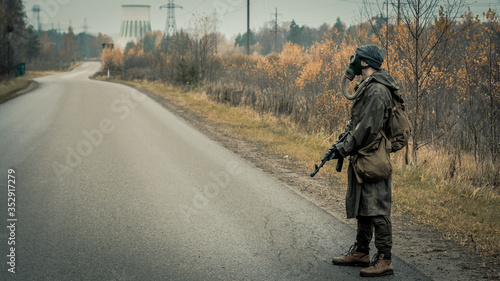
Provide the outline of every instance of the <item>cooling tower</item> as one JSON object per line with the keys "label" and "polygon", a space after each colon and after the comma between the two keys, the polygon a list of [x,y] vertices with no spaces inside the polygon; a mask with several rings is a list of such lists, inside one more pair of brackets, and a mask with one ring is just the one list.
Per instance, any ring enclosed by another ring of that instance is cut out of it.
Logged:
{"label": "cooling tower", "polygon": [[120,32],[120,37],[117,43],[122,50],[125,49],[126,44],[131,41],[136,42],[141,39],[149,31],[151,31],[150,18],[150,5],[122,5],[122,13],[123,13]]}

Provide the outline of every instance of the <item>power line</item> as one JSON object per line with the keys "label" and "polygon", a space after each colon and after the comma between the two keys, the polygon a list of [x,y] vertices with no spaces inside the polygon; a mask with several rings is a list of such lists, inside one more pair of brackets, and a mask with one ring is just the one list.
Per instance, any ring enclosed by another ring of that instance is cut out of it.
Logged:
{"label": "power line", "polygon": [[206,2],[208,0],[204,0],[202,1],[194,8],[186,12],[181,14],[180,16],[183,16],[189,14],[193,11],[196,10]]}

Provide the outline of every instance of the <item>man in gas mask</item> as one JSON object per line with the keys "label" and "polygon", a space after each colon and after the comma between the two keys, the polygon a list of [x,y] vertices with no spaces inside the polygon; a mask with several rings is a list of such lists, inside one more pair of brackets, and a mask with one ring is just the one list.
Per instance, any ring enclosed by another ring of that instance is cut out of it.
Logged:
{"label": "man in gas mask", "polygon": [[[383,60],[383,54],[379,47],[372,45],[358,47],[342,80],[342,92],[349,99],[354,101],[351,110],[351,118],[346,129],[344,141],[332,146],[332,158],[351,156],[351,160],[357,156],[359,150],[382,137],[382,131],[392,110],[392,102],[391,91],[397,90],[399,86],[391,76],[381,68]],[[348,188],[346,196],[346,204],[347,218],[357,218],[357,232],[356,241],[344,257],[334,257],[332,262],[336,265],[347,265],[364,266],[368,268],[361,269],[360,275],[365,277],[389,275],[393,274],[393,266],[391,260],[392,236],[392,228],[390,216],[391,210],[391,176],[377,182],[369,182],[363,181],[351,162],[348,169]],[[346,88],[347,80],[352,80],[357,75],[362,75],[362,81],[355,89],[355,95],[348,95]],[[373,235],[375,231],[375,245],[378,251],[370,264],[369,245]]]}

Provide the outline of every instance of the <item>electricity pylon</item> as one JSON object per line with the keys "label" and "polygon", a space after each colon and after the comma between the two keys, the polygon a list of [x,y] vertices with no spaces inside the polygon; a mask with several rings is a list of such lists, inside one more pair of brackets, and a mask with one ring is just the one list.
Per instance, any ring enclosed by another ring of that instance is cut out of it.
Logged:
{"label": "electricity pylon", "polygon": [[169,0],[169,3],[164,5],[160,6],[160,9],[166,8],[167,10],[167,19],[164,34],[164,36],[174,36],[177,31],[176,27],[175,12],[175,8],[179,8],[183,9],[183,7],[174,3],[174,0]]}

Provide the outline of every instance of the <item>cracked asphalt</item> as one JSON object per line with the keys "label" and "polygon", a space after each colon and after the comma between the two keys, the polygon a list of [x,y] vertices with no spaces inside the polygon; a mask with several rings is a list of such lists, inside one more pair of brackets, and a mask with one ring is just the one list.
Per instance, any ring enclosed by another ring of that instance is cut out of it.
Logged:
{"label": "cracked asphalt", "polygon": [[[38,78],[39,88],[0,105],[0,171],[5,179],[0,182],[0,209],[4,226],[0,228],[0,280],[359,280],[359,268],[332,266],[331,257],[345,252],[353,242],[355,230],[311,203],[250,163],[210,139],[148,97],[131,88],[122,85],[90,80],[88,76],[99,69],[99,63],[87,63],[71,72]],[[15,273],[10,273],[8,236],[7,187],[7,169],[15,169]],[[380,279],[399,280],[428,280],[422,272],[394,256],[395,275]]]}

